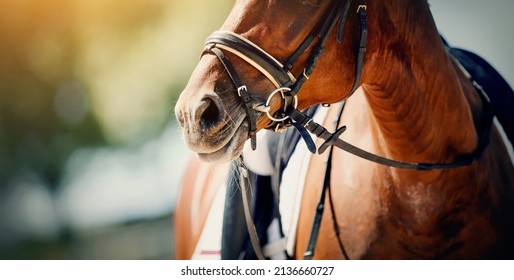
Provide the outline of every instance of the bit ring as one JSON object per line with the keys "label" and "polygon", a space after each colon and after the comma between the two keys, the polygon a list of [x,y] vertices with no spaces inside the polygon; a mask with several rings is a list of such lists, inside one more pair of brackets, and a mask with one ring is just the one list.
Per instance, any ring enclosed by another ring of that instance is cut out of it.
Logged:
{"label": "bit ring", "polygon": [[[290,92],[291,90],[290,88],[286,87],[281,87],[276,89],[272,92],[271,93],[268,98],[265,105],[267,107],[269,107],[270,102],[273,97],[276,93],[280,92],[283,99],[285,99],[284,92]],[[286,116],[282,118],[276,118],[271,115],[269,111],[266,113],[269,119],[276,122],[281,122],[286,120],[290,117],[288,116]],[[294,98],[294,108],[296,109],[298,105],[298,98],[296,95],[292,98]]]}

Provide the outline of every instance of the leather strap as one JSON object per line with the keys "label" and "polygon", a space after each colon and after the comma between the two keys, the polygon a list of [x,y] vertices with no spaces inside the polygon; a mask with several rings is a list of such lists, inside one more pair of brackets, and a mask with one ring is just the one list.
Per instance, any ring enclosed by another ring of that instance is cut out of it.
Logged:
{"label": "leather strap", "polygon": [[[327,40],[339,18],[346,18],[351,0],[348,0],[344,6],[341,0],[337,3],[335,8],[331,10],[328,19],[320,29],[318,34],[319,40],[313,49],[309,57],[301,75],[297,79],[295,83],[291,88],[290,92],[286,93],[286,103],[292,104],[292,97],[298,94],[300,90],[303,85],[308,79],[311,74],[312,74],[318,63],[318,62],[325,50],[325,45]],[[284,110],[286,110],[288,106],[284,106]]]}
{"label": "leather strap", "polygon": [[319,154],[323,153],[328,147],[335,146],[345,151],[367,160],[384,165],[398,168],[422,171],[426,171],[438,169],[452,169],[458,167],[470,165],[478,159],[483,153],[489,143],[489,138],[494,115],[486,93],[482,89],[474,80],[472,82],[482,100],[485,119],[485,127],[478,144],[476,150],[472,153],[461,157],[455,161],[450,163],[414,163],[395,160],[376,155],[361,149],[339,138],[340,135],[346,130],[345,126],[338,128],[335,133],[331,133],[325,128],[298,110],[292,108],[286,113],[295,121],[302,125],[309,131],[325,141],[318,149]]}
{"label": "leather strap", "polygon": [[[311,228],[311,234],[308,243],[307,248],[304,254],[304,260],[310,260],[314,257],[314,252],[318,237],[324,210],[325,198],[327,191],[332,217],[334,233],[335,233],[340,250],[344,257],[348,260],[350,259],[347,253],[340,236],[340,232],[335,211],[332,197],[331,186],[331,173],[332,165],[333,149],[331,148],[329,152],[322,191],[317,205],[314,219],[313,224]],[[342,115],[342,109],[341,112]]]}
{"label": "leather strap", "polygon": [[283,65],[271,55],[255,44],[247,39],[239,35],[229,31],[216,31],[206,39],[205,44],[208,51],[212,45],[216,45],[219,48],[232,53],[244,60],[258,70],[270,80],[277,88],[291,85],[295,80],[294,75],[287,70],[285,70]]}
{"label": "leather strap", "polygon": [[244,107],[247,115],[247,120],[249,127],[249,136],[251,140],[251,146],[252,150],[256,150],[256,113],[252,106],[252,100],[245,85],[243,85],[237,73],[228,59],[221,50],[220,50],[214,45],[207,51],[209,51],[216,55],[223,65],[231,79],[244,103]]}
{"label": "leather strap", "polygon": [[[330,162],[327,168],[325,176],[325,181],[329,184],[327,188],[328,192],[328,196],[330,207],[332,218],[334,232],[337,238],[336,239],[338,243],[340,250],[342,254],[345,258],[346,260],[350,260],[345,248],[343,242],[341,238],[341,233],[339,227],[338,221],[334,205],[330,182],[331,178],[331,166],[332,168],[331,162]],[[331,150],[330,153],[330,161],[333,155],[333,150]]]}
{"label": "leather strap", "polygon": [[[311,260],[314,255],[314,251],[318,238],[321,225],[322,218],[324,210],[324,206],[326,191],[330,183],[326,181],[328,180],[326,176],[325,179],[318,203],[316,209],[310,234],[306,250],[304,254],[304,260]],[[330,165],[330,156],[327,162],[327,165]]]}
{"label": "leather strap", "polygon": [[[316,150],[321,154],[327,149],[335,146],[364,159],[381,164],[393,167],[415,170],[449,169],[471,164],[481,156],[489,142],[490,131],[492,126],[493,114],[487,95],[476,82],[472,81],[484,103],[485,128],[479,140],[478,146],[472,154],[466,155],[451,163],[410,163],[387,158],[367,152],[344,141],[338,137],[347,129],[344,125],[332,133],[292,106],[294,97],[298,93],[305,82],[313,72],[325,49],[324,46],[337,21],[340,20],[337,36],[338,42],[342,42],[345,21],[352,1],[335,1],[335,7],[329,10],[327,18],[319,28],[309,34],[299,47],[283,65],[272,56],[250,41],[239,35],[225,31],[217,31],[206,39],[206,48],[202,54],[210,52],[216,55],[225,67],[245,105],[249,127],[249,132],[252,143],[252,150],[256,147],[255,133],[256,129],[256,113],[251,105],[251,98],[246,87],[241,82],[233,66],[225,56],[222,50],[233,53],[250,64],[266,76],[277,88],[291,86],[291,91],[284,94],[282,112],[276,112],[290,117],[289,123],[276,123],[272,122],[268,128],[276,127],[280,125],[294,125],[306,142],[311,152],[316,152],[313,142],[306,130],[326,141]],[[366,49],[368,30],[366,8],[364,1],[360,0],[357,10],[360,24],[360,36],[359,45],[356,55],[356,68],[355,79],[349,94],[345,98],[351,96],[359,86],[362,74]],[[246,191],[249,185],[246,168],[240,167],[244,209],[250,238],[256,254],[260,258],[264,258],[253,223]],[[325,176],[325,181],[316,212],[305,258],[312,258],[321,223],[326,190],[329,190],[330,176]],[[318,37],[318,40],[309,57],[301,75],[295,78],[289,71],[300,56]],[[344,248],[340,242],[341,247],[345,255]]]}
{"label": "leather strap", "polygon": [[[319,43],[314,49],[303,72],[303,75],[298,77],[290,92],[286,93],[286,104],[292,104],[292,97],[297,94],[303,85],[312,73],[317,65],[319,59],[325,50],[324,46],[327,39],[339,16],[341,20],[337,36],[338,42],[341,43],[343,38],[343,31],[348,12],[352,1],[346,1],[346,5],[340,7],[340,12],[336,13],[336,20],[333,21],[331,26],[326,31]],[[349,92],[344,99],[349,98],[356,90],[360,85],[362,74],[367,43],[368,28],[367,19],[367,6],[365,5],[363,0],[361,0],[357,9],[357,13],[359,14],[360,32],[359,46],[357,51],[356,60],[356,69],[354,82]],[[285,111],[291,106],[284,106]]]}
{"label": "leather strap", "polygon": [[242,196],[243,207],[247,228],[252,246],[253,249],[256,255],[259,260],[265,260],[265,258],[261,248],[259,239],[252,216],[250,208],[250,201],[248,196],[248,192],[251,191],[250,188],[249,177],[247,168],[244,166],[242,158],[239,161],[238,166],[240,174],[240,184],[242,188],[241,192]]}
{"label": "leather strap", "polygon": [[[230,52],[244,60],[258,70],[272,82],[277,88],[284,87],[291,87],[291,91],[284,94],[282,110],[274,114],[281,119],[280,115],[285,116],[288,107],[292,107],[294,96],[297,95],[304,83],[313,72],[320,58],[325,50],[324,46],[332,30],[339,19],[346,19],[351,0],[345,2],[341,1],[335,1],[334,7],[329,9],[325,21],[311,32],[297,49],[283,65],[271,55],[249,40],[237,34],[227,31],[216,31],[206,39],[203,55],[217,49]],[[296,77],[289,71],[300,56],[317,38],[318,40],[311,53],[308,59],[305,67],[300,75]],[[290,125],[291,123],[278,122],[272,121],[267,128],[271,129]],[[231,76],[235,76],[233,67],[225,67]],[[358,85],[360,78],[360,70],[354,83]],[[367,41],[361,37],[361,45]],[[363,67],[358,63],[358,70]],[[358,57],[363,57],[363,53]],[[363,59],[358,59],[358,61],[363,61]]]}
{"label": "leather strap", "polygon": [[345,98],[346,99],[350,97],[354,93],[358,87],[361,79],[364,62],[364,58],[366,50],[368,30],[367,17],[366,11],[367,7],[363,5],[363,1],[361,0],[358,8],[360,27],[360,31],[361,29],[360,35],[359,48],[357,52],[356,63],[356,74],[355,78],[354,83],[350,92]]}
{"label": "leather strap", "polygon": [[[331,176],[330,176],[332,156],[332,147],[331,150],[326,160],[326,164],[324,180],[323,187],[316,208],[312,226],[311,227],[311,231],[304,256],[304,260],[309,260],[313,259],[315,247],[317,242],[321,225],[322,218],[324,210],[325,198],[328,189],[330,195],[330,184]],[[344,101],[339,104],[337,119],[335,123],[336,128],[339,124],[340,119],[345,106],[345,102]]]}

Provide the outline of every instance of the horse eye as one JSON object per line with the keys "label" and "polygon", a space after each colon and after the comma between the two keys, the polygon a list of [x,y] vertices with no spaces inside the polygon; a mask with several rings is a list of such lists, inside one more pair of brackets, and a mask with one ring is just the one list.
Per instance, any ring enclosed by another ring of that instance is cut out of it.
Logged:
{"label": "horse eye", "polygon": [[214,92],[217,94],[223,94],[227,92],[228,92],[231,87],[231,85],[229,81],[223,80],[221,80],[216,82],[214,88]]}

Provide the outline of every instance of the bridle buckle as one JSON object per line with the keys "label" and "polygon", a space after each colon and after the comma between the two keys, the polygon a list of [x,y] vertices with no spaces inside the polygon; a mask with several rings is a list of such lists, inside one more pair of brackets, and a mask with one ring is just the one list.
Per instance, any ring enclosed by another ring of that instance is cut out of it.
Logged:
{"label": "bridle buckle", "polygon": [[242,97],[243,97],[242,95],[242,91],[246,91],[247,92],[248,90],[246,86],[247,85],[243,85],[241,86],[237,89],[237,91],[239,96]]}

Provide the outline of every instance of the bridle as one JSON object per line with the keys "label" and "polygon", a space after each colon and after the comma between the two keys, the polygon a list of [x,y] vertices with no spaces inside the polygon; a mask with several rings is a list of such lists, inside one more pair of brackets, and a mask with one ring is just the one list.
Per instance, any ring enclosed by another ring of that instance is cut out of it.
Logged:
{"label": "bridle", "polygon": [[[450,169],[471,164],[479,158],[489,143],[488,133],[483,134],[476,149],[473,153],[461,157],[454,162],[448,163],[414,163],[400,161],[383,157],[367,152],[340,139],[339,137],[347,128],[344,126],[331,133],[296,108],[297,102],[297,95],[305,82],[316,68],[318,61],[325,50],[325,45],[328,38],[335,25],[339,22],[337,37],[338,42],[342,43],[344,26],[352,0],[346,1],[335,1],[334,7],[329,9],[325,21],[312,31],[291,56],[283,63],[246,38],[229,31],[216,31],[206,39],[203,55],[211,53],[217,56],[225,68],[237,90],[238,94],[241,98],[246,111],[252,150],[256,149],[256,119],[259,112],[265,112],[272,121],[267,128],[276,130],[285,127],[294,126],[303,138],[311,152],[323,153],[328,147],[335,146],[364,159],[392,167],[424,171],[436,169]],[[247,86],[242,83],[237,72],[229,60],[225,55],[224,51],[232,53],[245,61],[257,69],[275,85],[276,89],[270,93],[266,103],[254,104]],[[359,4],[356,10],[359,15],[360,29],[360,38],[358,48],[356,52],[356,71],[354,83],[349,93],[345,98],[350,97],[360,84],[366,49],[368,29],[366,12],[367,8],[363,0],[359,0]],[[477,83],[472,81],[482,100],[487,121],[484,132],[488,132],[491,128],[493,116],[487,95]],[[317,38],[316,43],[313,47],[301,74],[295,77],[290,71],[297,60]],[[278,92],[282,98],[282,108],[271,116],[269,102]],[[326,141],[317,149],[312,139],[307,131]]]}
{"label": "bridle", "polygon": [[[344,24],[350,8],[351,1],[337,1],[329,10],[325,20],[310,33],[296,50],[283,64],[267,52],[249,40],[237,34],[227,31],[216,31],[206,39],[203,55],[210,53],[216,55],[223,65],[230,77],[244,103],[248,123],[252,149],[256,149],[256,122],[257,112],[265,112],[272,122],[267,128],[278,130],[295,124],[287,113],[291,109],[296,109],[298,92],[314,70],[325,49],[326,42],[331,32],[338,21],[340,22],[338,33],[338,41],[342,43]],[[261,72],[277,88],[268,96],[266,104],[253,104],[247,86],[242,83],[237,72],[229,60],[225,55],[224,51],[234,54],[248,63]],[[363,64],[367,34],[366,7],[361,0],[358,9],[361,19],[361,41],[357,57],[357,72],[355,81],[351,91],[354,92],[359,83]],[[296,77],[290,72],[293,66],[298,59],[317,38],[317,40],[307,61],[306,65],[300,75]],[[279,93],[282,98],[282,108],[271,116],[269,104],[274,95]],[[311,152],[315,151],[314,143],[303,128],[297,127],[301,132],[302,136],[308,142]]]}
{"label": "bridle", "polygon": [[[338,43],[342,43],[344,26],[349,12],[352,0],[346,1],[334,1],[334,6],[328,10],[324,21],[318,24],[290,57],[283,63],[249,40],[235,33],[226,31],[217,31],[207,38],[202,56],[208,54],[214,54],[224,66],[243,102],[247,117],[252,150],[256,150],[256,119],[259,113],[266,113],[272,123],[266,128],[278,130],[285,127],[294,126],[298,131],[312,153],[322,153],[333,146],[340,148],[359,157],[381,164],[397,168],[426,171],[437,169],[449,169],[469,165],[479,159],[488,144],[493,117],[487,95],[477,83],[472,81],[484,104],[484,113],[487,120],[484,131],[474,152],[459,158],[455,162],[447,163],[410,163],[387,158],[367,152],[340,139],[339,136],[346,130],[346,126],[342,126],[332,133],[308,116],[297,109],[297,95],[304,84],[315,69],[321,56],[325,50],[325,45],[331,32],[339,21],[337,36]],[[247,85],[243,84],[237,72],[225,54],[225,51],[233,54],[247,62],[259,71],[277,87],[269,94],[266,103],[255,104],[251,97]],[[364,0],[360,0],[356,11],[359,15],[360,31],[359,45],[356,51],[356,70],[355,79],[347,98],[357,89],[360,84],[366,49],[368,29],[366,7]],[[322,209],[316,213],[306,254],[307,259],[311,259],[319,230],[324,199],[325,186],[318,206]],[[315,42],[301,75],[295,76],[290,72],[298,58]],[[282,107],[271,116],[270,110],[270,100],[279,92],[282,98]],[[307,131],[326,141],[318,148]],[[258,250],[259,244],[253,239],[251,225],[247,225],[254,249]],[[248,184],[248,178],[243,178],[246,172],[242,172],[243,175],[241,181],[243,185]]]}

